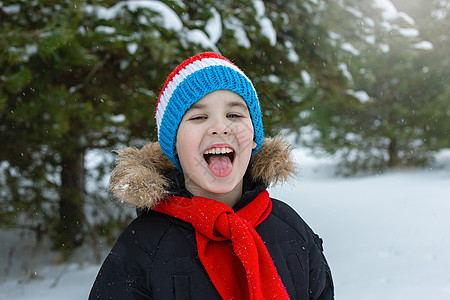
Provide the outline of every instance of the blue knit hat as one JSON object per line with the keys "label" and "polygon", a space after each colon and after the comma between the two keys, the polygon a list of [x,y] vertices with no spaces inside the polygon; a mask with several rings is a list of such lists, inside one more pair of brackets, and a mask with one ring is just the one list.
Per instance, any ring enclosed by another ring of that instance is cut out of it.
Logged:
{"label": "blue knit hat", "polygon": [[165,154],[175,165],[181,171],[181,167],[175,151],[176,137],[179,125],[186,111],[196,102],[208,94],[216,90],[229,90],[234,92],[241,96],[247,104],[253,125],[254,131],[254,139],[257,145],[253,151],[252,155],[261,147],[263,140],[263,132],[261,111],[259,105],[257,94],[251,81],[239,68],[226,58],[218,54],[209,52],[205,52],[192,57],[185,61],[174,70],[169,76],[159,96],[156,111],[156,118],[159,142],[162,150]]}

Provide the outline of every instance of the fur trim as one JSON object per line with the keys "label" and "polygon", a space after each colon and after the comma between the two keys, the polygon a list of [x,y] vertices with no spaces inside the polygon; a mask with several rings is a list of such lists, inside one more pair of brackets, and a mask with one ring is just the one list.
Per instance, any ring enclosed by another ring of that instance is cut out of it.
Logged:
{"label": "fur trim", "polygon": [[[170,183],[167,178],[163,175],[177,170],[173,163],[164,155],[158,142],[153,143],[149,143],[141,149],[129,148],[115,152],[119,155],[117,165],[111,174],[110,189],[119,200],[139,208],[150,209],[165,197]],[[291,152],[292,148],[282,137],[276,137],[272,139],[265,138],[261,148],[252,156],[249,166],[250,175],[254,181],[261,181],[267,186],[288,180],[295,172],[295,165],[291,157]]]}
{"label": "fur trim", "polygon": [[291,156],[292,146],[280,136],[277,136],[272,139],[265,138],[262,147],[255,153],[250,162],[250,175],[253,180],[260,180],[267,186],[273,185],[287,181],[295,172],[295,164]]}

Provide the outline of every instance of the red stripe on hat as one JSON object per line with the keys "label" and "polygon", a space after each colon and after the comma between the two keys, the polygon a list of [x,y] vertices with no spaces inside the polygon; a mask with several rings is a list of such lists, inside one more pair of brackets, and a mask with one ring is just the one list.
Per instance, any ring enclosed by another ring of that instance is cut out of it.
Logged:
{"label": "red stripe on hat", "polygon": [[215,58],[222,59],[234,65],[231,61],[219,54],[212,52],[204,52],[199,54],[198,54],[186,60],[175,69],[174,69],[168,77],[158,97],[158,100],[156,106],[155,114],[156,114],[161,97],[168,85],[177,74],[188,65],[194,62],[194,61],[201,60],[205,58]]}

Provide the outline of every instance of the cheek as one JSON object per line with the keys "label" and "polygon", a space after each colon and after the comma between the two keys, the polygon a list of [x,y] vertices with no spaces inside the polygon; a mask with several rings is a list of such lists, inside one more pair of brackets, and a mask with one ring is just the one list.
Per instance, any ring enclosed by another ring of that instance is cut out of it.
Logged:
{"label": "cheek", "polygon": [[191,159],[198,149],[200,141],[200,136],[199,138],[198,130],[192,129],[186,126],[179,128],[176,139],[175,150],[181,163],[185,163]]}
{"label": "cheek", "polygon": [[254,141],[254,133],[252,124],[251,122],[249,123],[245,123],[241,125],[243,126],[239,126],[237,137],[237,139],[242,148],[249,148],[253,149],[256,147],[256,143]]}
{"label": "cheek", "polygon": [[176,143],[175,145],[176,149],[175,150],[180,159],[183,158],[184,154],[187,152],[189,152],[189,143],[187,143],[187,140],[189,140],[188,136],[183,134],[178,136],[177,137]]}

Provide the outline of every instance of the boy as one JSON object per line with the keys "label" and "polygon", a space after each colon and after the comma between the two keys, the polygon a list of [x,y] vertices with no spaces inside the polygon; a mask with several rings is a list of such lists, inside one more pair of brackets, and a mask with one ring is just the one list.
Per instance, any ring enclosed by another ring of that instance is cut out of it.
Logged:
{"label": "boy", "polygon": [[214,53],[202,53],[185,61],[170,74],[159,96],[156,113],[159,143],[149,143],[140,150],[129,148],[119,152],[119,161],[111,177],[111,189],[117,197],[143,211],[120,236],[101,268],[90,294],[91,299],[333,299],[333,286],[330,270],[323,255],[321,240],[293,210],[281,201],[270,198],[266,189],[270,184],[286,180],[293,172],[289,146],[279,138],[263,140],[262,120],[257,95],[250,80],[239,68],[222,56]]}

